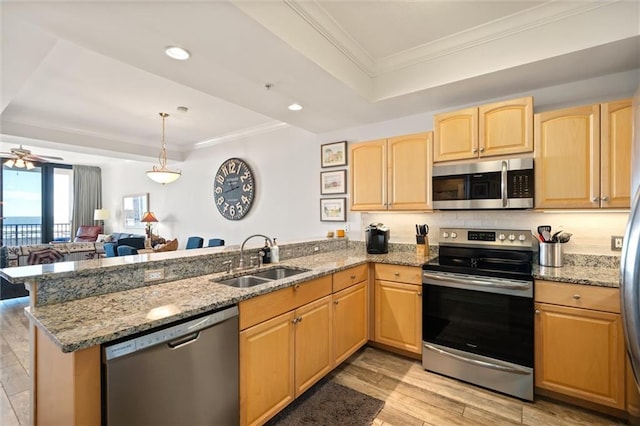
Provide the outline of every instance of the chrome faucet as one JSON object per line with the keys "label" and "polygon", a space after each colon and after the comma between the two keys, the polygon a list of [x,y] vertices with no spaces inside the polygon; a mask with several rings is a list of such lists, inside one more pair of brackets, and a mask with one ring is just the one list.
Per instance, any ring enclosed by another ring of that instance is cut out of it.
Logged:
{"label": "chrome faucet", "polygon": [[253,234],[246,238],[241,245],[240,252],[240,257],[238,266],[239,270],[244,268],[244,262],[243,257],[244,247],[247,241],[252,238],[255,237],[262,237],[269,241],[270,244],[273,245],[273,243],[272,239],[264,235],[260,234]]}

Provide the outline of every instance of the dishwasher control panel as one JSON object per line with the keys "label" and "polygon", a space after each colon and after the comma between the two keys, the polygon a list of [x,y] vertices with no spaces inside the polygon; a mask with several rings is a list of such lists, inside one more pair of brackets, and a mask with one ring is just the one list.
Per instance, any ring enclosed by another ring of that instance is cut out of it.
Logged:
{"label": "dishwasher control panel", "polygon": [[104,351],[106,360],[110,360],[153,346],[171,341],[209,327],[233,317],[238,316],[238,310],[237,305],[226,309],[163,329],[157,331],[153,331],[147,334],[118,343],[110,345],[105,345]]}

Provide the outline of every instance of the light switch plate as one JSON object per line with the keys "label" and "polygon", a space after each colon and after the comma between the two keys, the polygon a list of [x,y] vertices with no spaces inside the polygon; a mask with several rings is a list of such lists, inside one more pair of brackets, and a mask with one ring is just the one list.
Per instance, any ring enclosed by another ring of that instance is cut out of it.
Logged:
{"label": "light switch plate", "polygon": [[623,236],[611,236],[611,250],[614,251],[622,251],[623,242],[624,238]]}

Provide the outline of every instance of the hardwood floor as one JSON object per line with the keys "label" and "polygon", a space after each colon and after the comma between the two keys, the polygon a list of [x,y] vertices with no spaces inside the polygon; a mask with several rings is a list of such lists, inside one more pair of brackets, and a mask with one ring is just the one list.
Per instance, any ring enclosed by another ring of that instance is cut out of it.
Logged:
{"label": "hardwood floor", "polygon": [[[373,348],[365,348],[354,355],[330,374],[333,381],[385,401],[385,406],[374,422],[375,426],[507,425],[555,426],[594,425],[622,425],[624,421],[537,397],[535,403],[528,403],[425,371],[418,361],[407,359]],[[29,360],[28,321],[23,311],[28,304],[27,297],[0,301],[0,383],[2,387],[0,394],[0,426],[29,425]]]}

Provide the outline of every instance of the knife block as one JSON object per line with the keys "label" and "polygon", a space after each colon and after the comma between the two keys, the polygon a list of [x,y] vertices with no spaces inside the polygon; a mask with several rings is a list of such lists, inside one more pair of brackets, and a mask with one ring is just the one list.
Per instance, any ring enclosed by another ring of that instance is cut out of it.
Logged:
{"label": "knife block", "polygon": [[428,236],[425,235],[424,237],[420,237],[416,245],[416,256],[420,257],[425,258],[429,256],[429,245]]}

